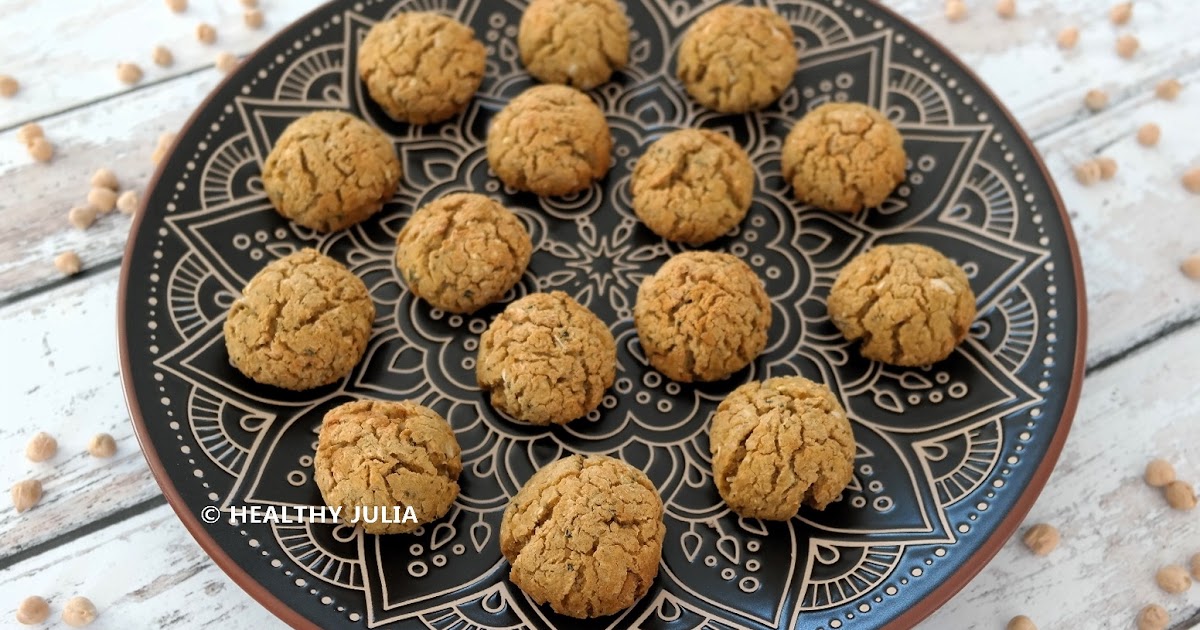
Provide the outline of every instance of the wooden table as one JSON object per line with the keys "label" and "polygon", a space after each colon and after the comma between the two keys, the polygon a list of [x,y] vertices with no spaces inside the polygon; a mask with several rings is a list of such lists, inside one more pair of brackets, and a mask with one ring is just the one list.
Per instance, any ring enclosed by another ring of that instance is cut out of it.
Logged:
{"label": "wooden table", "polygon": [[[130,219],[114,212],[83,233],[69,227],[66,210],[83,202],[93,170],[110,167],[128,188],[142,188],[153,172],[150,157],[159,133],[176,129],[220,78],[212,63],[220,49],[246,55],[268,35],[311,8],[312,0],[264,0],[267,24],[260,32],[245,28],[237,0],[195,0],[183,16],[152,0],[90,0],[86,2],[0,0],[0,72],[18,76],[24,87],[14,99],[0,101],[0,398],[7,408],[0,426],[0,476],[6,485],[34,475],[44,481],[45,497],[26,514],[0,509],[0,619],[7,624],[19,599],[34,593],[50,598],[56,617],[68,596],[86,594],[102,611],[95,628],[208,627],[225,629],[275,627],[281,623],[240,590],[203,554],[165,503],[137,447],[119,386],[114,319],[119,266]],[[1108,22],[1106,3],[1089,0],[1021,0],[1016,20],[1000,20],[988,0],[966,0],[972,14],[963,23],[948,23],[938,0],[897,0],[892,5],[947,44],[988,81],[1039,145],[1070,209],[1087,274],[1090,317],[1088,376],[1075,425],[1059,465],[1028,520],[1053,523],[1062,531],[1062,546],[1047,558],[1033,556],[1014,538],[970,585],[924,624],[929,628],[1001,628],[1013,614],[1028,614],[1043,628],[1128,628],[1141,605],[1158,601],[1170,610],[1175,628],[1200,624],[1200,586],[1183,595],[1166,595],[1153,584],[1156,568],[1200,552],[1200,512],[1176,512],[1140,480],[1144,464],[1155,455],[1173,459],[1182,477],[1200,481],[1200,285],[1179,273],[1179,261],[1200,247],[1200,197],[1186,193],[1179,181],[1185,166],[1200,164],[1200,1],[1138,0],[1131,24],[1119,29]],[[51,164],[34,164],[14,134],[27,121],[41,122],[58,153]],[[1101,152],[1121,164],[1115,180],[1084,188],[1072,177],[1072,165]],[[38,429],[57,435],[61,451],[51,462],[33,465],[21,456],[27,439]],[[119,452],[112,460],[95,460],[84,451],[89,436],[104,430],[117,438]],[[79,252],[87,271],[65,279],[52,266],[54,255],[69,248]],[[147,71],[144,81],[130,89],[115,80],[116,62],[134,60]],[[1154,150],[1139,146],[1133,136],[1140,123],[1160,123],[1164,139]],[[1174,76],[1187,86],[1175,103],[1154,99],[1154,85]],[[1124,30],[1137,35],[1142,49],[1129,61],[1114,53],[1115,37]],[[1102,113],[1089,114],[1082,97],[1091,88],[1107,89],[1112,102]],[[1057,32],[1070,24],[1082,32],[1078,48],[1064,53],[1054,45]],[[150,50],[160,42],[173,49],[176,64],[163,70],[150,63]],[[197,43],[193,30],[202,19],[218,27],[219,39],[214,47]]]}

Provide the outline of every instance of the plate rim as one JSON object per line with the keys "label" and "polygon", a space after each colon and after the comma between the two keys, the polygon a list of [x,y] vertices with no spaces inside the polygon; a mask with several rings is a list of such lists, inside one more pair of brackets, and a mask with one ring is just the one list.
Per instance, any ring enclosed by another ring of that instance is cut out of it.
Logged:
{"label": "plate rim", "polygon": [[[924,597],[884,626],[888,630],[910,629],[943,606],[986,567],[1017,530],[1042,492],[1059,459],[1075,417],[1086,372],[1088,313],[1084,272],[1074,228],[1059,190],[1036,146],[1005,104],[971,67],[926,30],[878,0],[864,0],[876,10],[920,36],[980,87],[981,92],[995,105],[1033,157],[1033,164],[1043,177],[1062,221],[1075,281],[1076,317],[1075,349],[1070,383],[1058,426],[1028,484],[993,532],[967,560]],[[132,256],[151,197],[149,193],[157,188],[181,141],[209,108],[218,94],[238,76],[237,68],[214,86],[179,129],[169,149],[152,174],[133,219],[123,252],[117,297],[117,332],[119,365],[123,395],[140,449],[162,494],[189,534],[214,563],[245,592],[283,622],[296,629],[319,630],[319,626],[299,613],[253,577],[221,547],[185,501],[169,475],[148,433],[144,416],[137,400],[127,334],[128,293],[132,269]],[[241,63],[257,57],[290,34],[294,25],[339,4],[341,0],[328,0],[290,22],[244,57]]]}

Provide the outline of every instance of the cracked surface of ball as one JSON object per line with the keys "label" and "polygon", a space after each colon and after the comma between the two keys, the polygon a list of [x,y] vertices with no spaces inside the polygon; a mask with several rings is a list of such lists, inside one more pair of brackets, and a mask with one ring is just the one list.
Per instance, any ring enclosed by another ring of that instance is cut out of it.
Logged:
{"label": "cracked surface of ball", "polygon": [[802,202],[828,210],[842,212],[857,212],[867,207],[878,207],[904,179],[907,159],[901,134],[883,114],[869,106],[856,103],[830,103],[815,108],[801,119],[787,136],[782,151],[782,167],[785,180],[792,185],[796,198]]}
{"label": "cracked surface of ball", "polygon": [[[342,508],[341,517],[349,523],[358,508],[362,508],[366,517],[357,523],[369,534],[389,534],[410,532],[445,515],[459,494],[458,478],[462,468],[460,448],[449,423],[433,410],[411,401],[392,402],[363,400],[343,404],[329,411],[323,419],[314,460],[314,478],[327,505]],[[376,509],[382,509],[390,522],[369,518]],[[417,520],[405,522],[403,516],[407,507],[412,508]],[[394,517],[397,506],[401,518]]]}
{"label": "cracked surface of ball", "polygon": [[629,20],[615,0],[532,0],[522,15],[518,35],[518,47],[522,62],[530,73],[544,83],[565,84],[585,91],[607,82],[614,71],[621,69],[628,63],[630,33]]}
{"label": "cracked surface of ball", "polygon": [[686,32],[681,40],[677,60],[677,73],[690,96],[702,105],[722,113],[741,113],[764,108],[778,99],[792,82],[798,65],[798,53],[792,28],[785,19],[768,8],[725,5],[714,8],[700,16]]}
{"label": "cracked surface of ball", "polygon": [[358,55],[358,70],[371,98],[392,118],[398,121],[420,125],[444,121],[466,108],[481,84],[486,70],[486,49],[475,37],[473,29],[452,18],[437,13],[416,11],[401,13],[372,27],[362,42]]}
{"label": "cracked surface of ball", "polygon": [[393,145],[385,134],[362,120],[341,112],[317,112],[303,117],[290,124],[272,148],[263,166],[262,181],[267,196],[280,214],[300,225],[319,232],[330,232],[345,229],[375,214],[392,197],[402,176],[402,168]]}
{"label": "cracked surface of ball", "polygon": [[771,306],[762,281],[743,261],[732,255],[713,252],[685,252],[672,257],[652,276],[646,278],[639,289],[634,311],[634,319],[641,346],[652,366],[672,380],[683,382],[722,380],[750,364],[765,349],[772,316]]}
{"label": "cracked surface of ball", "polygon": [[976,300],[965,272],[958,265],[930,247],[914,244],[878,245],[850,261],[835,280],[828,299],[828,311],[833,323],[849,341],[861,341],[861,352],[866,358],[898,366],[920,366],[946,359],[965,338],[976,315]]}
{"label": "cracked surface of ball", "polygon": [[586,456],[574,455],[544,466],[525,483],[506,509],[501,521],[500,542],[502,553],[511,565],[510,580],[536,601],[547,604],[557,612],[577,619],[611,615],[631,606],[647,593],[658,571],[665,534],[663,503],[656,489],[643,472],[619,460],[600,455]]}
{"label": "cracked surface of ball", "polygon": [[223,330],[226,347],[233,365],[246,376],[257,382],[297,391],[328,385],[348,375],[361,358],[369,340],[376,311],[365,284],[338,262],[312,249],[304,249],[270,263],[251,279],[231,308]]}
{"label": "cracked surface of ball", "polygon": [[425,205],[412,216],[398,235],[395,261],[406,284],[413,293],[436,307],[452,313],[470,313],[499,300],[520,280],[530,260],[532,249],[530,235],[518,217],[494,200],[478,194],[456,192]]}

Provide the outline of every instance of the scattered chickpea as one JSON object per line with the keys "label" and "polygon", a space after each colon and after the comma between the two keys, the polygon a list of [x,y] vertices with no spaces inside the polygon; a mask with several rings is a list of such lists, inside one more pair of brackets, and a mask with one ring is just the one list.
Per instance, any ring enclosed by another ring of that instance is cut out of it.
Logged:
{"label": "scattered chickpea", "polygon": [[166,4],[168,8],[172,11],[176,13],[181,13],[186,11],[188,4],[187,0],[166,0]]}
{"label": "scattered chickpea", "polygon": [[1106,180],[1112,179],[1118,171],[1118,164],[1112,157],[1103,156],[1096,159],[1096,162],[1099,168],[1101,179]]}
{"label": "scattered chickpea", "polygon": [[1182,89],[1182,83],[1175,78],[1165,80],[1156,85],[1155,93],[1158,98],[1164,100],[1172,101],[1176,99]]}
{"label": "scattered chickpea", "polygon": [[1135,55],[1139,48],[1140,44],[1137,38],[1130,34],[1123,34],[1116,39],[1116,51],[1119,56],[1126,59],[1130,59]]}
{"label": "scattered chickpea", "polygon": [[43,490],[41,482],[35,479],[29,479],[18,482],[11,489],[11,497],[14,508],[18,513],[22,513],[28,510],[38,503],[42,495]]}
{"label": "scattered chickpea", "polygon": [[245,11],[244,16],[244,22],[247,27],[254,30],[261,28],[264,22],[263,12],[255,8],[252,8]]}
{"label": "scattered chickpea", "polygon": [[0,75],[0,97],[9,98],[14,96],[20,91],[20,84],[14,77],[7,75]]}
{"label": "scattered chickpea", "polygon": [[959,22],[963,20],[967,17],[967,8],[965,4],[962,0],[947,0],[945,8],[945,15],[948,20],[952,22]]}
{"label": "scattered chickpea", "polygon": [[36,161],[45,163],[50,161],[54,155],[54,146],[47,140],[43,137],[38,137],[31,141],[27,148],[29,155]]}
{"label": "scattered chickpea", "polygon": [[1067,50],[1072,49],[1077,45],[1079,37],[1079,32],[1078,27],[1070,26],[1062,29],[1059,33],[1057,39],[1057,44],[1060,49]]}
{"label": "scattered chickpea", "polygon": [[1006,630],[1037,630],[1037,626],[1028,616],[1022,615],[1017,615],[1010,620],[1006,626]]}
{"label": "scattered chickpea", "polygon": [[32,436],[26,447],[26,457],[33,462],[43,462],[53,457],[57,451],[57,442],[54,437],[44,432],[38,432]]}
{"label": "scattered chickpea", "polygon": [[1187,170],[1181,178],[1181,182],[1185,188],[1185,189],[1194,194],[1200,194],[1200,167],[1194,167]]}
{"label": "scattered chickpea", "polygon": [[133,214],[137,211],[139,204],[139,198],[137,192],[132,190],[128,190],[120,194],[116,202],[117,209],[123,214],[129,215]]}
{"label": "scattered chickpea", "polygon": [[1087,91],[1084,101],[1085,105],[1090,111],[1095,112],[1101,111],[1108,105],[1109,97],[1105,91],[1097,89]]}
{"label": "scattered chickpea", "polygon": [[1182,511],[1189,511],[1195,508],[1197,504],[1197,498],[1193,486],[1185,481],[1175,480],[1166,485],[1164,491],[1165,497],[1172,508]]}
{"label": "scattered chickpea", "polygon": [[998,0],[996,7],[996,11],[999,17],[1006,19],[1010,19],[1014,17],[1016,13],[1016,4],[1015,0]]}
{"label": "scattered chickpea", "polygon": [[1169,624],[1170,620],[1169,613],[1161,605],[1155,604],[1151,604],[1142,608],[1139,612],[1137,618],[1137,626],[1138,630],[1165,630]]}
{"label": "scattered chickpea", "polygon": [[173,65],[174,61],[174,57],[170,50],[163,46],[159,45],[154,48],[152,54],[152,60],[154,64],[160,67],[169,67]]}
{"label": "scattered chickpea", "polygon": [[39,596],[29,596],[21,601],[16,612],[16,621],[24,625],[35,625],[43,623],[48,619],[50,612],[49,606],[46,600]]}
{"label": "scattered chickpea", "polygon": [[140,67],[135,63],[124,62],[117,65],[117,77],[119,81],[127,85],[134,85],[141,81],[143,77],[143,73]]}
{"label": "scattered chickpea", "polygon": [[212,25],[205,23],[200,23],[196,29],[196,34],[197,40],[204,44],[211,45],[217,40],[217,34],[216,30]]}
{"label": "scattered chickpea", "polygon": [[258,7],[258,0],[241,0],[241,5],[246,8],[251,9]]}
{"label": "scattered chickpea", "polygon": [[1116,25],[1124,25],[1129,21],[1132,15],[1132,2],[1124,2],[1113,6],[1110,10],[1109,15],[1111,22]]}
{"label": "scattered chickpea", "polygon": [[238,63],[237,57],[232,53],[226,51],[222,51],[216,56],[215,63],[215,67],[220,73],[227,74],[237,67]]}
{"label": "scattered chickpea", "polygon": [[1096,160],[1088,160],[1076,166],[1074,171],[1076,179],[1079,183],[1085,186],[1089,186],[1100,180],[1101,176],[1101,168],[1099,164]]}
{"label": "scattered chickpea", "polygon": [[93,187],[107,188],[115,191],[119,189],[119,182],[114,172],[107,168],[99,168],[93,175],[90,182]]}
{"label": "scattered chickpea", "polygon": [[24,125],[17,130],[17,140],[28,148],[37,138],[44,138],[44,132],[41,126],[36,123],[31,122]]}
{"label": "scattered chickpea", "polygon": [[1023,541],[1026,547],[1035,554],[1041,556],[1045,556],[1054,550],[1058,545],[1060,541],[1060,535],[1058,531],[1054,526],[1044,523],[1040,523],[1033,526],[1027,530],[1023,537]]}
{"label": "scattered chickpea", "polygon": [[1178,594],[1187,591],[1191,586],[1191,579],[1186,569],[1181,565],[1167,565],[1159,569],[1155,577],[1157,585],[1164,591],[1171,594]]}
{"label": "scattered chickpea", "polygon": [[115,207],[117,198],[117,194],[113,189],[102,187],[94,187],[89,192],[87,196],[87,203],[100,212],[105,213],[112,211]]}
{"label": "scattered chickpea", "polygon": [[1200,281],[1200,251],[1191,255],[1180,264],[1180,269],[1183,274],[1190,279],[1196,281]]}
{"label": "scattered chickpea", "polygon": [[63,622],[72,627],[82,627],[91,624],[98,616],[97,610],[94,604],[87,598],[80,596],[76,596],[68,600],[64,606],[62,613],[62,618]]}
{"label": "scattered chickpea", "polygon": [[94,224],[97,218],[98,214],[97,210],[90,206],[78,206],[70,209],[68,213],[68,221],[75,229],[82,230],[86,230]]}
{"label": "scattered chickpea", "polygon": [[1173,465],[1169,462],[1160,458],[1149,461],[1146,467],[1144,475],[1145,482],[1152,487],[1161,487],[1165,486],[1176,478]]}
{"label": "scattered chickpea", "polygon": [[1146,123],[1139,128],[1137,134],[1137,140],[1142,146],[1149,147],[1157,146],[1161,136],[1161,129],[1156,123]]}
{"label": "scattered chickpea", "polygon": [[59,254],[54,260],[54,267],[61,273],[68,276],[75,275],[81,271],[82,265],[79,256],[73,251],[69,251]]}
{"label": "scattered chickpea", "polygon": [[110,435],[106,433],[100,433],[93,436],[89,441],[87,449],[92,456],[100,458],[108,458],[113,456],[116,451],[116,444],[114,438]]}

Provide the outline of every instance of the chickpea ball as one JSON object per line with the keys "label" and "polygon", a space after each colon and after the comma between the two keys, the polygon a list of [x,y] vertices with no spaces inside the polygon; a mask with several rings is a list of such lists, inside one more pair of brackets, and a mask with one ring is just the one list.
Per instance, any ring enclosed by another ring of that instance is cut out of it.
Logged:
{"label": "chickpea ball", "polygon": [[239,62],[237,56],[230,52],[226,51],[222,51],[216,56],[214,64],[216,69],[223,74],[227,74],[236,68]]}
{"label": "chickpea ball", "polygon": [[35,625],[43,623],[48,619],[50,612],[49,606],[46,600],[39,596],[29,596],[22,600],[19,605],[16,612],[16,621],[24,625]]}
{"label": "chickpea ball", "polygon": [[27,148],[29,154],[34,160],[44,163],[48,162],[54,157],[54,148],[52,144],[43,137],[39,137],[32,140]]}
{"label": "chickpea ball", "polygon": [[1110,10],[1109,14],[1110,20],[1114,25],[1124,25],[1129,21],[1132,15],[1132,2],[1124,2],[1113,6]]}
{"label": "chickpea ball", "polygon": [[1142,608],[1137,615],[1136,621],[1138,630],[1166,630],[1170,621],[1170,616],[1166,609],[1160,605],[1156,604],[1151,604]]}
{"label": "chickpea ball", "polygon": [[139,206],[139,201],[138,192],[131,190],[127,190],[119,195],[116,204],[117,209],[123,214],[131,215],[135,213]]}
{"label": "chickpea ball", "polygon": [[1060,541],[1060,535],[1058,531],[1054,526],[1043,523],[1038,523],[1028,529],[1024,535],[1022,540],[1026,547],[1035,554],[1041,556],[1047,555],[1057,547]]}
{"label": "chickpea ball", "polygon": [[1160,589],[1170,594],[1178,594],[1186,592],[1192,586],[1192,581],[1186,569],[1179,565],[1172,564],[1164,566],[1158,570],[1155,576],[1155,580]]}
{"label": "chickpea ball", "polygon": [[1095,183],[1101,179],[1101,167],[1098,161],[1094,160],[1088,160],[1075,167],[1074,172],[1077,181],[1084,186],[1089,186]]}
{"label": "chickpea ball", "polygon": [[38,503],[43,494],[43,490],[41,482],[35,479],[29,479],[18,482],[11,489],[11,497],[14,508],[18,513],[22,513],[28,510]]}
{"label": "chickpea ball", "polygon": [[1140,145],[1147,147],[1152,147],[1157,145],[1161,136],[1161,129],[1156,123],[1148,123],[1141,126],[1137,132],[1137,140]]}
{"label": "chickpea ball", "polygon": [[1186,190],[1193,194],[1200,194],[1200,167],[1194,167],[1187,170],[1181,178],[1181,182]]}
{"label": "chickpea ball", "polygon": [[1117,172],[1118,168],[1116,161],[1112,158],[1106,156],[1097,158],[1096,162],[1099,168],[1101,180],[1109,180],[1113,178]]}
{"label": "chickpea ball", "polygon": [[19,128],[16,135],[17,139],[20,143],[28,148],[36,139],[44,138],[44,132],[42,128],[39,124],[30,122]]}
{"label": "chickpea ball", "polygon": [[1158,98],[1163,100],[1172,101],[1176,99],[1182,89],[1182,83],[1176,79],[1167,79],[1161,82],[1156,86],[1155,93]]}
{"label": "chickpea ball", "polygon": [[186,11],[188,4],[187,0],[166,0],[166,4],[168,8],[172,11],[176,13],[181,13]]}
{"label": "chickpea ball", "polygon": [[1077,45],[1079,37],[1079,29],[1073,26],[1069,26],[1062,29],[1059,33],[1057,39],[1057,44],[1060,49],[1065,50],[1073,49]]}
{"label": "chickpea ball", "polygon": [[58,445],[56,439],[50,435],[44,432],[38,432],[32,436],[26,447],[26,458],[33,462],[43,462],[51,458],[56,454]]}
{"label": "chickpea ball", "polygon": [[154,48],[152,52],[152,60],[154,64],[160,67],[169,67],[173,65],[174,61],[174,57],[170,50],[163,46],[159,45]]}
{"label": "chickpea ball", "polygon": [[100,212],[107,213],[113,210],[116,206],[117,194],[113,189],[102,187],[94,187],[88,192],[87,199],[88,204]]}
{"label": "chickpea ball", "polygon": [[97,218],[98,213],[96,209],[89,205],[72,207],[68,213],[68,221],[76,230],[86,230],[94,224]]}
{"label": "chickpea ball", "polygon": [[205,23],[200,23],[196,28],[196,36],[197,40],[204,44],[209,45],[215,43],[217,39],[217,31],[212,25]]}
{"label": "chickpea ball", "polygon": [[1147,484],[1152,487],[1163,487],[1176,479],[1176,474],[1173,466],[1169,461],[1159,458],[1150,461],[1145,468],[1144,479]]}
{"label": "chickpea ball", "polygon": [[59,254],[54,260],[54,267],[61,273],[68,276],[74,275],[80,272],[82,267],[79,256],[73,251],[69,251]]}
{"label": "chickpea ball", "polygon": [[1028,616],[1022,615],[1017,615],[1010,620],[1006,626],[1006,630],[1037,630],[1037,626]]}
{"label": "chickpea ball", "polygon": [[89,441],[87,448],[88,452],[93,456],[99,458],[108,458],[113,456],[116,451],[116,444],[114,438],[110,435],[106,433],[100,433],[93,436]]}
{"label": "chickpea ball", "polygon": [[1197,506],[1197,498],[1193,486],[1185,481],[1175,480],[1167,484],[1164,489],[1165,497],[1172,508],[1181,511],[1191,511]]}
{"label": "chickpea ball", "polygon": [[1109,97],[1105,91],[1097,89],[1093,89],[1088,91],[1085,96],[1084,103],[1088,110],[1095,112],[1101,111],[1108,105]]}
{"label": "chickpea ball", "polygon": [[116,73],[119,81],[127,85],[134,85],[141,81],[143,77],[143,72],[140,67],[134,63],[125,62],[118,64]]}
{"label": "chickpea ball", "polygon": [[115,174],[109,168],[99,168],[92,176],[90,182],[93,188],[104,188],[115,191],[119,189],[119,183]]}
{"label": "chickpea ball", "polygon": [[9,98],[13,97],[19,92],[20,86],[19,82],[14,77],[7,75],[0,75],[0,97]]}
{"label": "chickpea ball", "polygon": [[1128,34],[1124,34],[1119,36],[1116,42],[1116,51],[1119,56],[1125,59],[1131,59],[1136,53],[1140,46],[1139,40],[1135,36]]}
{"label": "chickpea ball", "polygon": [[259,29],[263,26],[264,20],[263,14],[260,10],[251,8],[253,9],[246,10],[243,16],[245,25],[249,28],[253,30]]}
{"label": "chickpea ball", "polygon": [[945,17],[951,22],[962,22],[967,16],[967,8],[965,4],[962,0],[948,0],[945,7]]}
{"label": "chickpea ball", "polygon": [[72,627],[83,627],[89,625],[97,618],[98,614],[96,607],[87,597],[77,596],[68,600],[64,606],[62,613],[62,618],[63,622]]}
{"label": "chickpea ball", "polygon": [[1192,280],[1200,280],[1200,251],[1186,258],[1180,265],[1181,272],[1187,277]]}
{"label": "chickpea ball", "polygon": [[996,11],[998,16],[1004,19],[1010,19],[1016,16],[1016,4],[1015,0],[998,0],[996,7]]}

